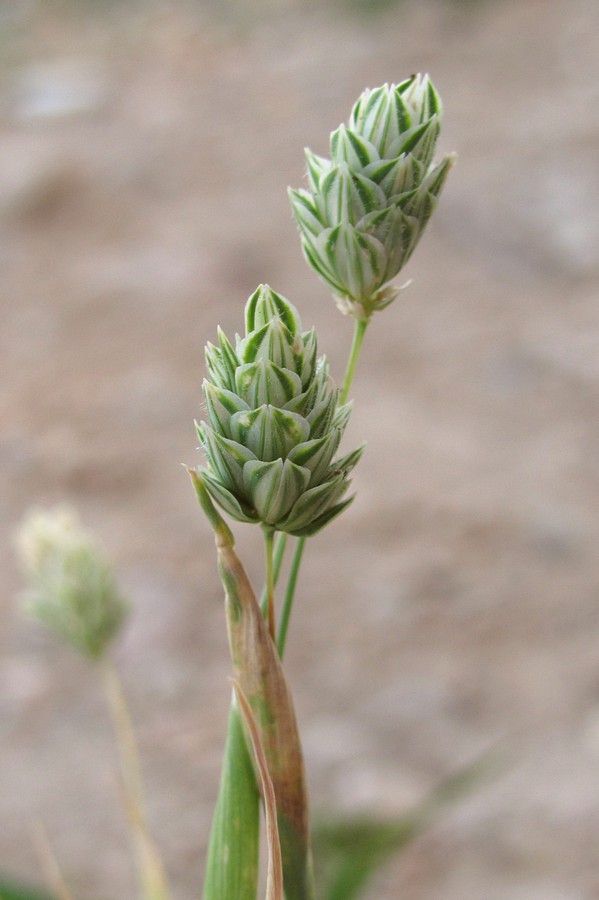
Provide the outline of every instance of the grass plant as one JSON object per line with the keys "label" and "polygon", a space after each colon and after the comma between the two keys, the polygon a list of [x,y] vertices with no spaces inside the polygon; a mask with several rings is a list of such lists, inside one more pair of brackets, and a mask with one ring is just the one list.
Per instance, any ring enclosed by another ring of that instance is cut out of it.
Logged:
{"label": "grass plant", "polygon": [[[348,121],[331,134],[329,158],[306,151],[307,185],[289,193],[306,261],[331,290],[339,309],[354,325],[345,372],[338,388],[319,349],[315,329],[303,330],[297,307],[267,285],[260,285],[245,304],[244,331],[233,342],[218,328],[216,342],[206,346],[205,420],[195,425],[205,461],[188,471],[201,508],[214,533],[233,675],[233,688],[218,796],[211,830],[202,900],[256,900],[258,895],[261,807],[264,811],[268,855],[266,900],[350,900],[358,895],[374,869],[393,851],[410,840],[430,817],[434,802],[395,822],[368,821],[331,823],[316,830],[319,885],[314,882],[312,845],[301,743],[283,660],[306,539],[311,539],[351,505],[350,475],[362,455],[363,447],[339,451],[351,410],[349,397],[363,341],[372,318],[391,304],[401,290],[394,282],[411,256],[433,212],[453,161],[453,154],[434,160],[441,122],[441,101],[428,76],[414,75],[400,83],[364,91],[354,106]],[[123,793],[136,856],[139,900],[169,900],[169,890],[162,862],[145,821],[142,777],[133,730],[116,670],[110,660],[110,646],[125,616],[125,603],[98,548],[70,513],[34,513],[22,527],[20,551],[29,584],[29,607],[36,617],[97,664],[107,696],[119,749]],[[264,590],[259,601],[235,548],[234,534],[226,519],[260,525],[264,547]],[[28,893],[0,885],[0,900],[26,900]],[[286,584],[279,583],[284,555],[290,556]]]}

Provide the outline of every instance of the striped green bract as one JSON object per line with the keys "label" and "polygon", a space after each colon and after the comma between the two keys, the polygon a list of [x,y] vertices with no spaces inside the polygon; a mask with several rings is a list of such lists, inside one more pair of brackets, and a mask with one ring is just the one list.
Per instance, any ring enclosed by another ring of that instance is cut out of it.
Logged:
{"label": "striped green bract", "polygon": [[237,337],[235,348],[221,330],[216,344],[206,345],[207,377],[203,386],[207,417],[196,429],[208,462],[200,471],[207,489],[224,511],[242,522],[256,522],[300,537],[314,534],[352,502],[345,495],[349,484],[348,475],[361,454],[361,448],[339,458],[335,458],[349,415],[349,405],[338,403],[338,391],[329,374],[326,358],[317,356],[315,329],[304,332],[296,309],[284,298],[262,284],[248,300],[245,311],[245,336]]}
{"label": "striped green bract", "polygon": [[320,157],[306,150],[308,186],[307,190],[290,190],[290,200],[300,231],[305,258],[338,297],[343,311],[365,318],[392,301],[398,290],[385,286],[405,265],[416,245],[434,209],[454,157],[451,153],[435,164],[433,158],[440,129],[441,102],[428,76],[415,75],[398,85],[385,85],[363,93],[354,106],[347,126],[342,124],[330,137],[330,158]]}

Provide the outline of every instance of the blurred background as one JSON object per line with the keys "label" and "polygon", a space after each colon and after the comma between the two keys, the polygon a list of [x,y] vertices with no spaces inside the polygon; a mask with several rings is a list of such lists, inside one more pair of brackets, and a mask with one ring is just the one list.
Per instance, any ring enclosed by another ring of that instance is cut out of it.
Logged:
{"label": "blurred background", "polygon": [[[91,667],[22,618],[10,536],[28,506],[72,502],[109,552],[135,608],[117,654],[138,730],[148,786],[150,817],[173,881],[175,900],[197,897],[225,730],[229,666],[212,540],[180,464],[199,462],[192,420],[199,415],[204,344],[221,324],[230,335],[242,327],[242,305],[259,282],[268,282],[300,307],[305,327],[314,326],[339,378],[352,331],[302,257],[285,190],[303,183],[303,146],[321,152],[363,88],[428,70],[445,102],[441,151],[460,155],[437,212],[405,274],[414,281],[394,305],[373,319],[355,383],[355,407],[346,447],[367,437],[368,449],[354,479],[359,494],[351,510],[308,546],[288,647],[288,672],[296,698],[314,809],[397,815],[424,797],[441,780],[496,745],[510,759],[498,776],[458,804],[380,874],[367,896],[381,900],[592,900],[599,897],[599,304],[599,6],[595,0],[330,0],[199,1],[5,0],[0,5],[0,522],[0,870],[40,882],[31,824],[42,818],[66,876],[79,900],[121,900],[134,895],[133,877],[115,783],[115,759],[102,695]],[[240,551],[259,581],[261,548],[253,529],[237,527]]]}

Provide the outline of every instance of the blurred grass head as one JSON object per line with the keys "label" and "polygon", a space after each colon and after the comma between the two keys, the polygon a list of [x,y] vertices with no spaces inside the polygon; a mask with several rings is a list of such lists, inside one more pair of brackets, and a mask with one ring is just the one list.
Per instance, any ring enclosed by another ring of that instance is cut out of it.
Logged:
{"label": "blurred grass head", "polygon": [[110,565],[92,535],[85,530],[75,510],[67,506],[59,506],[52,509],[34,509],[27,514],[16,536],[16,545],[19,559],[27,584],[24,596],[25,607],[31,615],[86,656],[93,658],[101,657],[118,632],[125,618],[127,606],[118,586]]}

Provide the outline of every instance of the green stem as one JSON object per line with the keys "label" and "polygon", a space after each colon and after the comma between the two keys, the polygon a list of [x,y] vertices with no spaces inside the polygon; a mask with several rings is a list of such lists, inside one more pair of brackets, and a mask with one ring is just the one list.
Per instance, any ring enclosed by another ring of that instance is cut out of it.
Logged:
{"label": "green stem", "polygon": [[[277,645],[280,657],[283,657],[286,641],[288,626],[306,538],[299,538],[296,542],[286,589],[277,639]],[[368,317],[360,318],[355,317],[354,322],[354,329],[352,341],[339,400],[342,405],[347,401],[356,366],[366,329],[370,320]]]}
{"label": "green stem", "polygon": [[275,620],[274,597],[274,568],[273,561],[274,539],[274,529],[269,526],[263,525],[262,528],[264,536],[265,546],[265,579],[266,601],[266,618],[271,638],[275,641]]}
{"label": "green stem", "polygon": [[[273,576],[274,586],[276,587],[280,573],[286,545],[287,535],[285,532],[279,532],[276,537],[274,549],[273,568]],[[266,617],[267,590],[265,586],[262,592],[260,602],[260,607],[262,612]]]}
{"label": "green stem", "polygon": [[339,400],[341,404],[346,403],[348,397],[364,335],[369,322],[369,318],[360,318],[356,317],[354,320],[354,329],[351,347],[347,363]]}
{"label": "green stem", "polygon": [[277,647],[280,658],[283,658],[285,647],[288,627],[295,590],[305,544],[305,538],[299,538],[296,543],[290,569],[288,581],[284,598],[277,638]]}

